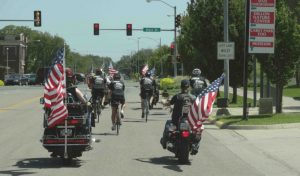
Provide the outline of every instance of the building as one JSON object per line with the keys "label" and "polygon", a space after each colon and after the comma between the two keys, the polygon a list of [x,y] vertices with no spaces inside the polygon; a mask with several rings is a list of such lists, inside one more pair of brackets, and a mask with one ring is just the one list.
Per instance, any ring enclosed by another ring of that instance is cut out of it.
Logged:
{"label": "building", "polygon": [[8,74],[17,73],[23,74],[24,72],[25,61],[26,49],[26,42],[27,40],[23,33],[19,34],[21,35],[10,35],[0,36],[0,80],[4,80],[4,75]]}

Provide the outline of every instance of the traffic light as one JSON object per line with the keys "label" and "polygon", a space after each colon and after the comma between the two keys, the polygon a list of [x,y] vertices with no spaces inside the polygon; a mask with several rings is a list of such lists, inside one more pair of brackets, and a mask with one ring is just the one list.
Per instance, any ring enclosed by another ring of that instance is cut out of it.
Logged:
{"label": "traffic light", "polygon": [[178,54],[176,57],[177,62],[181,62],[182,60],[181,61],[181,56]]}
{"label": "traffic light", "polygon": [[174,55],[175,47],[175,45],[173,41],[170,46],[170,54],[173,55]]}
{"label": "traffic light", "polygon": [[94,23],[93,27],[94,33],[94,35],[99,35],[100,24],[98,23]]}
{"label": "traffic light", "polygon": [[132,36],[132,24],[126,24],[126,32],[127,36]]}
{"label": "traffic light", "polygon": [[34,26],[37,27],[41,27],[41,11],[34,11]]}
{"label": "traffic light", "polygon": [[179,27],[181,22],[181,15],[177,15],[175,18],[175,27]]}

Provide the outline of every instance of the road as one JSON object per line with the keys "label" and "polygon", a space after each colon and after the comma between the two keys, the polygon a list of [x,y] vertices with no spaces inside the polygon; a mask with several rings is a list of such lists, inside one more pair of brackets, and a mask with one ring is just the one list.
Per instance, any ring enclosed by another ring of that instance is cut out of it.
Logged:
{"label": "road", "polygon": [[[257,176],[268,175],[300,175],[299,163],[300,129],[276,130],[221,130],[211,124],[207,124],[203,136],[199,153],[195,156],[190,157],[191,163],[187,165],[179,165],[173,154],[161,148],[159,141],[165,122],[170,116],[169,112],[158,105],[151,112],[147,123],[141,117],[138,83],[126,82],[126,94],[127,106],[125,110],[125,115],[119,136],[115,136],[115,131],[111,131],[110,108],[105,108],[101,116],[100,121],[93,130],[93,136],[101,141],[93,144],[93,150],[83,153],[82,157],[76,159],[69,165],[63,165],[60,158],[50,158],[48,153],[39,141],[43,132],[42,121],[42,107],[39,103],[39,99],[43,94],[43,88],[39,86],[26,87],[12,86],[0,88],[0,139],[1,143],[0,152],[0,175],[32,175],[45,176],[54,175],[58,176],[63,175],[85,176],[90,175],[117,176],[134,176],[149,175],[170,176],[183,175],[187,176],[204,175],[236,176],[245,175]],[[79,88],[89,95],[89,90],[81,84]]]}

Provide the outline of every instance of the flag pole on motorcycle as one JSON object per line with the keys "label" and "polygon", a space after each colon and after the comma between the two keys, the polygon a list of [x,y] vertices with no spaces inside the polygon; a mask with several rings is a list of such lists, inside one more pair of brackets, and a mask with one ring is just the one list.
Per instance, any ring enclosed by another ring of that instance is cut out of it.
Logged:
{"label": "flag pole on motorcycle", "polygon": [[[64,42],[63,53],[63,72],[64,80],[63,78],[64,83],[63,83],[65,87],[64,86],[65,95],[65,99],[67,98],[66,93],[67,95],[66,90],[66,80],[65,69],[66,65],[65,60],[65,44]],[[67,118],[65,118],[65,136],[64,140],[65,138],[64,154],[64,158],[68,158],[67,145],[67,128],[68,130],[67,125]]]}

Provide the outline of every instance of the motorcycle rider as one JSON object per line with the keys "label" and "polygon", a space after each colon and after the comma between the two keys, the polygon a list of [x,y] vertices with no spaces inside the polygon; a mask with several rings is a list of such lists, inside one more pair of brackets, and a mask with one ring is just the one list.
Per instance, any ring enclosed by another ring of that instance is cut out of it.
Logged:
{"label": "motorcycle rider", "polygon": [[66,79],[66,89],[67,93],[69,93],[74,97],[75,101],[79,101],[83,104],[87,103],[87,101],[84,97],[83,93],[74,85],[75,81],[75,77],[73,73],[72,69],[68,68],[65,69]]}
{"label": "motorcycle rider", "polygon": [[[171,100],[164,104],[165,105],[167,106],[174,105],[172,113],[172,119],[167,121],[164,129],[163,136],[160,141],[160,142],[164,149],[166,149],[166,144],[169,139],[169,130],[171,129],[175,130],[178,128],[178,124],[181,117],[187,117],[190,107],[193,103],[195,101],[196,97],[188,92],[189,86],[190,86],[189,81],[190,80],[182,80],[181,83],[181,92],[173,96]],[[198,152],[194,151],[199,149],[194,144],[195,148],[192,148],[192,154],[196,154]],[[193,136],[194,139],[192,139],[195,143],[197,142]]]}
{"label": "motorcycle rider", "polygon": [[198,96],[208,85],[208,84],[204,77],[201,76],[201,70],[199,68],[195,68],[194,70],[193,68],[192,74],[190,79],[190,83],[192,90],[191,89],[191,94],[196,95],[194,96]]}
{"label": "motorcycle rider", "polygon": [[156,76],[154,75],[153,74],[152,79],[155,83],[154,86],[153,90],[154,88],[153,92],[153,96],[152,100],[150,104],[150,107],[148,108],[153,109],[153,106],[156,105],[159,100],[159,89],[157,84],[156,83]]}
{"label": "motorcycle rider", "polygon": [[124,118],[125,97],[124,94],[125,86],[123,82],[123,81],[119,80],[121,79],[121,75],[119,73],[115,73],[113,77],[113,81],[110,83],[108,87],[109,87],[111,95],[111,100],[112,116],[111,114],[112,125],[111,129],[114,131],[116,128],[116,123],[115,125],[117,109],[118,101],[121,105],[121,111],[120,109],[121,114],[121,118]]}
{"label": "motorcycle rider", "polygon": [[[146,93],[148,93],[148,99],[150,100],[153,95],[154,88],[156,87],[156,83],[155,80],[151,79],[151,74],[148,70],[145,75],[140,81],[140,92],[141,102],[142,114],[142,118],[144,118],[145,114],[144,110],[144,106],[143,102],[146,98]],[[150,105],[149,106],[150,108]]]}

